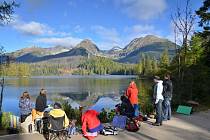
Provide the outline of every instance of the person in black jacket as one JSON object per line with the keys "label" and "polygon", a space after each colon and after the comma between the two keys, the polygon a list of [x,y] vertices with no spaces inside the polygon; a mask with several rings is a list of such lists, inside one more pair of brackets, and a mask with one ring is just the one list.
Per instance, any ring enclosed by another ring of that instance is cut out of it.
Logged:
{"label": "person in black jacket", "polygon": [[47,91],[45,89],[41,89],[40,93],[38,97],[36,99],[35,109],[32,110],[32,121],[34,124],[34,119],[35,121],[37,114],[39,116],[43,116],[44,111],[47,106],[47,99],[46,95]]}
{"label": "person in black jacket", "polygon": [[125,96],[121,96],[121,105],[120,103],[119,109],[120,115],[127,116],[129,118],[135,117],[134,116],[134,109],[128,98]]}
{"label": "person in black jacket", "polygon": [[168,74],[166,74],[164,78],[163,87],[163,94],[164,98],[163,105],[163,120],[170,120],[171,118],[171,104],[172,96],[173,88],[172,81],[170,79],[170,75]]}

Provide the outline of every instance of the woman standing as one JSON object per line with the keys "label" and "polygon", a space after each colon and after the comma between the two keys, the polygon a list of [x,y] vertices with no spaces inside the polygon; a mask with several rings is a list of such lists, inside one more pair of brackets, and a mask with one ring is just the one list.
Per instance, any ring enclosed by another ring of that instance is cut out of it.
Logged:
{"label": "woman standing", "polygon": [[139,116],[139,112],[138,97],[138,90],[136,85],[134,81],[131,81],[129,87],[128,87],[126,92],[125,95],[125,97],[126,95],[132,105],[134,109],[134,116]]}
{"label": "woman standing", "polygon": [[31,114],[32,108],[32,102],[31,102],[29,93],[26,91],[24,92],[23,92],[22,96],[20,98],[19,103],[20,113],[21,123],[23,123],[27,117]]}
{"label": "woman standing", "polygon": [[38,97],[36,99],[35,109],[32,110],[32,123],[34,123],[34,121],[36,118],[36,116],[43,116],[44,111],[47,106],[47,96],[46,98],[47,91],[45,89],[41,89],[40,93]]}

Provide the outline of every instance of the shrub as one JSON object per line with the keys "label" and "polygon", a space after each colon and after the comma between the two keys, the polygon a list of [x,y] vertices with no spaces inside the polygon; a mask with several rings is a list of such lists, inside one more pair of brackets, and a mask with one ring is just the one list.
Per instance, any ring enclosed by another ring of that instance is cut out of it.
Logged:
{"label": "shrub", "polygon": [[12,113],[10,112],[3,112],[1,118],[1,129],[5,129],[9,128],[10,124],[10,115],[12,115]]}
{"label": "shrub", "polygon": [[65,112],[67,116],[70,120],[76,119],[77,121],[77,125],[81,125],[81,111],[78,109],[73,109],[69,103],[67,102],[63,102],[62,105],[62,107]]}

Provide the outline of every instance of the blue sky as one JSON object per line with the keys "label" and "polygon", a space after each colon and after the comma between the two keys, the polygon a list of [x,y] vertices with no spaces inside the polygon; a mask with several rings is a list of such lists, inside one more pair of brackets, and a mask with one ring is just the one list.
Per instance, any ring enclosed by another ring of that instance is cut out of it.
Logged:
{"label": "blue sky", "polygon": [[[14,51],[22,48],[34,46],[45,47],[52,47],[57,45],[70,46],[74,46],[84,39],[91,39],[101,49],[106,50],[116,46],[125,47],[132,39],[150,34],[155,35],[173,40],[173,32],[170,15],[175,12],[177,5],[182,8],[185,4],[185,0],[16,0],[20,5],[20,7],[16,8],[14,17],[12,22],[7,25],[0,27],[0,43],[5,49],[8,52]],[[193,10],[197,9],[202,5],[202,1],[195,0],[191,0],[191,6]]]}

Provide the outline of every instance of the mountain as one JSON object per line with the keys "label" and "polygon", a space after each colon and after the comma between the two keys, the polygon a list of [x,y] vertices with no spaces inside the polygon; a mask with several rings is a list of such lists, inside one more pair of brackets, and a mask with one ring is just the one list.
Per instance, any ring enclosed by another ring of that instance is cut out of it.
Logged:
{"label": "mountain", "polygon": [[[58,61],[58,58],[70,57],[79,56],[87,57],[92,55],[96,55],[100,53],[100,51],[96,45],[89,40],[86,39],[81,42],[73,48],[68,50],[69,49],[62,49],[63,51],[62,53],[61,48],[56,47],[51,50],[50,49],[36,48],[30,48],[20,50],[25,50],[24,54],[22,51],[22,56],[19,52],[19,51],[15,52],[15,54],[19,54],[19,56],[17,55],[19,57],[16,57],[16,61],[21,62],[28,62],[26,63],[35,62],[46,61],[52,59],[57,59]],[[56,51],[60,51],[60,53],[55,53]],[[42,52],[42,51],[46,51],[44,52]],[[43,54],[40,54],[41,52]],[[54,55],[53,53],[54,51]]]}
{"label": "mountain", "polygon": [[[168,49],[170,57],[173,57],[175,54],[175,47],[174,49],[175,44],[172,42],[166,39],[151,35],[148,35],[148,36],[137,38],[133,40],[127,45],[123,48],[116,46],[109,50],[103,51],[98,48],[96,44],[95,44],[90,40],[86,39],[82,41],[74,47],[70,48],[59,46],[54,47],[50,48],[43,48],[37,47],[25,48],[12,53],[9,55],[16,58],[16,61],[21,62],[28,62],[26,63],[37,62],[46,61],[53,62],[52,59],[56,59],[56,62],[61,62],[62,64],[62,60],[75,60],[81,57],[86,59],[92,56],[101,56],[114,59],[116,61],[123,63],[137,63],[140,61],[142,54],[146,54],[156,58],[157,59],[159,59],[162,53],[165,49]],[[74,57],[74,59],[71,59],[71,57]]]}
{"label": "mountain", "polygon": [[107,57],[116,58],[118,58],[120,54],[120,52],[121,54],[123,49],[118,46],[115,46],[109,50],[104,52]]}
{"label": "mountain", "polygon": [[118,61],[124,63],[137,63],[139,62],[141,58],[141,54],[146,54],[157,59],[159,59],[162,53],[165,49],[167,49],[169,53],[169,56],[172,57],[175,55],[175,43],[172,42],[166,39],[157,37],[152,35],[148,35],[148,36],[137,38],[131,41],[123,50],[119,55],[119,57]]}
{"label": "mountain", "polygon": [[87,50],[90,54],[95,55],[97,55],[100,51],[98,47],[93,43],[92,42],[91,40],[87,39],[84,40],[80,42],[80,43],[75,46],[76,47],[72,49],[83,49]]}
{"label": "mountain", "polygon": [[33,46],[34,47],[24,48],[11,53],[10,56],[16,57],[14,58],[20,57],[24,55],[28,55],[30,54],[34,56],[40,57],[48,55],[53,55],[68,51],[72,48],[70,48],[61,46],[57,46],[49,48],[44,48]]}

